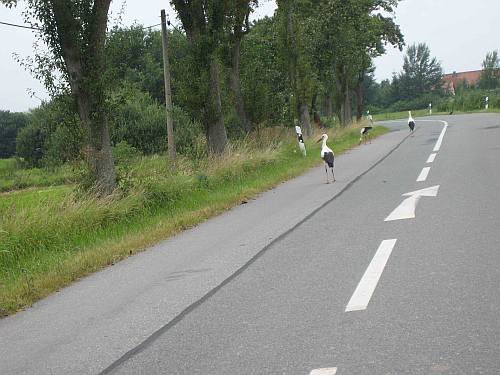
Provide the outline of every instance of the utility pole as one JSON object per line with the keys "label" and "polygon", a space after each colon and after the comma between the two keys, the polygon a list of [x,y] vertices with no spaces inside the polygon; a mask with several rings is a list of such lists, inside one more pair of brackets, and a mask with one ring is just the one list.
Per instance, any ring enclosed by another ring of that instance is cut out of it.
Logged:
{"label": "utility pole", "polygon": [[175,146],[173,125],[172,106],[170,71],[168,49],[168,37],[166,17],[164,8],[161,12],[161,22],[163,51],[164,73],[165,92],[166,108],[166,122],[167,126],[168,148],[169,159],[172,164],[172,168],[175,168],[176,151]]}

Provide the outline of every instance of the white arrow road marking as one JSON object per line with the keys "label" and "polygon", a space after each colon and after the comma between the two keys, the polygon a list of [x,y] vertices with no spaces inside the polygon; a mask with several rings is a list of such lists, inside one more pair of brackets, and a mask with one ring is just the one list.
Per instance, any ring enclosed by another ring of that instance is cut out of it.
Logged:
{"label": "white arrow road marking", "polygon": [[404,194],[402,196],[409,196],[409,198],[405,199],[384,221],[391,221],[407,219],[415,218],[415,212],[416,206],[421,197],[436,197],[438,193],[440,185],[437,185],[432,187]]}
{"label": "white arrow road marking", "polygon": [[380,277],[396,243],[397,239],[383,240],[376,253],[364,274],[349,302],[346,308],[346,312],[365,310],[369,302],[376,287]]}
{"label": "white arrow road marking", "polygon": [[444,125],[444,128],[443,128],[439,137],[433,150],[433,152],[437,152],[439,151],[445,134],[448,126],[448,123],[443,121]]}
{"label": "white arrow road marking", "polygon": [[430,170],[430,167],[424,167],[421,172],[416,181],[418,182],[422,182],[426,181],[427,178]]}
{"label": "white arrow road marking", "polygon": [[311,371],[309,375],[335,375],[337,371],[337,368],[323,368],[321,369],[316,369]]}
{"label": "white arrow road marking", "polygon": [[435,160],[437,154],[436,153],[432,153],[429,157],[427,161],[427,163],[433,163]]}

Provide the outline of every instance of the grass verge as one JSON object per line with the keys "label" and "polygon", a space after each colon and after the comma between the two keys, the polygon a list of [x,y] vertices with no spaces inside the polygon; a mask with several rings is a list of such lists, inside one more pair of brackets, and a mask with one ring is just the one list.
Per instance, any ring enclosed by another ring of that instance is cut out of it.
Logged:
{"label": "grass verge", "polygon": [[[378,114],[373,116],[375,121],[386,121],[404,119],[408,119],[408,111],[403,111],[401,112],[395,112]],[[412,115],[415,119],[415,117],[428,117],[430,112],[426,109],[422,110],[412,110]],[[437,112],[433,111],[433,116],[442,115],[448,114],[443,112]]]}
{"label": "grass verge", "polygon": [[[69,187],[46,189],[40,198],[37,191],[25,191],[0,195],[0,316],[11,314],[80,278],[142,250],[184,229],[191,227],[295,176],[319,163],[319,145],[308,143],[308,157],[299,155],[294,137],[280,135],[267,138],[282,140],[278,142],[250,139],[230,149],[224,158],[193,162],[180,158],[176,174],[167,171],[164,157],[140,158],[120,172],[120,187],[125,192],[103,199],[82,196]],[[339,154],[357,145],[359,138],[359,129],[345,129],[332,132],[333,139],[328,144]],[[376,127],[373,132],[374,137],[387,132],[386,128]]]}
{"label": "grass verge", "polygon": [[[393,120],[408,119],[408,111],[402,111],[403,112],[380,113],[382,114],[373,115],[374,121],[388,121]],[[452,113],[455,115],[466,114],[489,113],[500,113],[500,109],[492,108],[488,110],[483,110],[485,109],[478,110],[464,111],[456,110]],[[419,117],[429,117],[429,113],[428,109],[424,109],[420,110],[413,110],[412,115],[414,118]],[[449,112],[439,112],[433,111],[432,116],[449,115]]]}

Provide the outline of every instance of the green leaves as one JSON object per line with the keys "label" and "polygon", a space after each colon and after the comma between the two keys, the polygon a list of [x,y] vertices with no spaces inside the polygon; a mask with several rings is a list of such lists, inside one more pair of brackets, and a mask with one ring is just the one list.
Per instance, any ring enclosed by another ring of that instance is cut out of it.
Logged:
{"label": "green leaves", "polygon": [[494,89],[500,86],[500,60],[498,55],[498,51],[493,51],[488,53],[482,63],[483,69],[479,83],[479,87],[483,89]]}
{"label": "green leaves", "polygon": [[403,70],[398,78],[399,84],[400,98],[405,99],[412,99],[418,96],[429,92],[436,87],[439,90],[443,72],[440,64],[435,57],[431,57],[430,48],[424,43],[412,44],[407,50],[404,60]]}
{"label": "green leaves", "polygon": [[0,3],[4,4],[6,7],[11,8],[14,6],[14,8],[17,4],[17,0],[0,0]]}
{"label": "green leaves", "polygon": [[15,153],[16,149],[16,138],[19,131],[26,126],[27,120],[27,115],[24,113],[12,113],[8,111],[0,110],[0,159],[4,159],[12,157]]}

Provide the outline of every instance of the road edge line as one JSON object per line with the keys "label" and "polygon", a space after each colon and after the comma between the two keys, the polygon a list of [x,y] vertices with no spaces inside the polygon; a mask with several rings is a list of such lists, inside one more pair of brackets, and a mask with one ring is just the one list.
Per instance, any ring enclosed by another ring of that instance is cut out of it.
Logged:
{"label": "road edge line", "polygon": [[298,222],[278,236],[259,251],[243,265],[219,284],[200,298],[192,303],[162,327],[155,331],[141,343],[128,351],[115,361],[98,374],[103,375],[109,374],[129,359],[140,353],[152,344],[163,334],[178,323],[191,312],[214,295],[221,289],[235,279],[257,260],[266,253],[269,249],[311,218],[329,204],[338,198],[364,176],[374,169],[393,153],[412,135],[408,134],[394,147],[385,155],[376,162],[370,167],[352,180],[340,191],[315,209]]}

